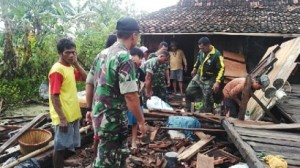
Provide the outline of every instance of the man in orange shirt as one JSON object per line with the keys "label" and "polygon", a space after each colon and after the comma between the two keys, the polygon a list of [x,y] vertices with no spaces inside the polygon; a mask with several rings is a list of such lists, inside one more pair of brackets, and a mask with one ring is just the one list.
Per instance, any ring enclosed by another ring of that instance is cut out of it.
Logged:
{"label": "man in orange shirt", "polygon": [[[224,98],[225,113],[227,114],[229,111],[230,117],[234,117],[237,118],[238,116],[239,108],[241,104],[241,96],[243,91],[245,87],[246,82],[246,78],[238,78],[234,79],[228,83],[226,85],[223,90]],[[265,89],[269,84],[270,83],[269,79],[267,75],[261,75],[263,76],[258,76],[253,79],[252,80],[252,85],[251,87],[253,91],[261,89]]]}
{"label": "man in orange shirt", "polygon": [[183,51],[182,50],[177,48],[177,43],[175,42],[171,42],[170,46],[171,50],[169,53],[170,55],[170,79],[174,81],[172,81],[173,85],[174,93],[175,95],[177,91],[177,82],[178,80],[180,92],[181,96],[183,96],[183,83],[182,85],[183,77],[183,68],[186,73],[187,69],[187,61]]}

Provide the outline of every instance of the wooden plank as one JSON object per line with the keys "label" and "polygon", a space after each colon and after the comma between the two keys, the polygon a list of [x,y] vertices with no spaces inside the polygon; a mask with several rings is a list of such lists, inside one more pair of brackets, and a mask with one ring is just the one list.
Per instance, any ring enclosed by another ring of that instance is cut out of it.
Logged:
{"label": "wooden plank", "polygon": [[224,76],[237,77],[245,77],[247,74],[246,68],[246,64],[244,64],[230,60],[226,59],[224,59],[224,64],[226,68],[225,69]]}
{"label": "wooden plank", "polygon": [[296,147],[300,148],[300,144],[299,142],[287,141],[280,140],[276,139],[272,139],[257,137],[245,136],[241,136],[243,140],[248,141],[258,142],[262,143],[271,144],[280,145],[284,144],[285,146]]}
{"label": "wooden plank", "polygon": [[254,148],[254,150],[263,150],[267,152],[268,154],[268,151],[274,151],[284,153],[293,153],[297,154],[298,153],[299,155],[300,151],[300,148],[291,147],[287,146],[278,145],[270,144],[261,143],[257,142],[248,141],[246,142]]}
{"label": "wooden plank", "polygon": [[268,130],[257,130],[242,128],[236,127],[236,129],[240,135],[243,135],[255,137],[262,137],[272,139],[284,140],[291,141],[300,142],[300,135],[299,135],[295,133],[282,132],[278,131]]}
{"label": "wooden plank", "polygon": [[155,130],[151,132],[150,137],[150,142],[153,142],[155,140],[157,133],[159,129],[160,128],[155,128]]}
{"label": "wooden plank", "polygon": [[209,157],[205,155],[198,153],[197,158],[197,163],[196,168],[214,168],[214,159],[213,157]]}
{"label": "wooden plank", "polygon": [[200,128],[189,128],[173,127],[161,127],[161,129],[170,130],[181,130],[196,131],[210,132],[213,133],[225,133],[227,132],[221,129],[216,129]]}
{"label": "wooden plank", "polygon": [[275,130],[296,129],[300,129],[300,123],[284,124],[278,124],[266,125],[262,125],[246,124],[242,124],[238,123],[236,124],[235,125],[235,126],[240,127],[247,128],[262,129],[266,129],[270,130],[275,129]]}
{"label": "wooden plank", "polygon": [[39,115],[35,117],[32,121],[28,123],[23,127],[12,137],[7,141],[0,147],[0,154],[5,150],[10,147],[13,143],[17,141],[18,138],[31,128],[39,122],[46,118],[46,114],[39,114]]}
{"label": "wooden plank", "polygon": [[255,153],[251,147],[241,139],[240,135],[238,133],[230,123],[229,123],[226,119],[222,121],[222,125],[226,131],[230,140],[233,142],[243,157],[246,161],[249,167],[258,168],[264,167],[263,163],[257,158]]}
{"label": "wooden plank", "polygon": [[223,51],[223,56],[226,60],[226,58],[233,60],[235,60],[242,63],[245,63],[245,59],[244,55],[239,54],[227,51]]}
{"label": "wooden plank", "polygon": [[204,133],[201,131],[197,131],[195,132],[194,132],[196,136],[200,139],[206,139],[210,137],[211,136]]}
{"label": "wooden plank", "polygon": [[188,160],[196,154],[199,150],[210,142],[216,137],[213,136],[208,139],[205,139],[201,140],[194,144],[190,147],[184,151],[184,152],[177,156],[178,160],[180,160],[184,161]]}
{"label": "wooden plank", "polygon": [[[286,82],[288,78],[297,64],[295,62],[300,53],[300,39],[299,37],[288,41],[281,44],[281,48],[277,51],[275,55],[278,60],[274,65],[273,68],[268,74],[271,83],[278,78],[282,78]],[[251,118],[255,120],[259,120],[264,114],[264,113],[261,107],[257,105],[257,103],[253,100],[255,99],[250,99],[247,108],[248,111],[253,112]],[[255,95],[262,101],[265,106],[267,106],[275,101],[274,99],[268,99],[264,97],[264,92],[260,90],[255,92]],[[270,51],[270,48],[269,48],[265,55],[267,55],[268,51]]]}

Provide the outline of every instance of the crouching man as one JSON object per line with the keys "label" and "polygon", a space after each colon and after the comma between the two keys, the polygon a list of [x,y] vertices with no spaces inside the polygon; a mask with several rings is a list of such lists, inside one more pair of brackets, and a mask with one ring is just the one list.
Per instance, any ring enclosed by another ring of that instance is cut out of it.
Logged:
{"label": "crouching man", "polygon": [[[246,78],[236,78],[226,84],[223,90],[224,98],[225,114],[229,113],[229,116],[232,117],[237,118],[238,116],[239,108],[241,105],[241,99],[242,93],[245,88],[246,84]],[[267,75],[261,75],[263,76],[258,76],[252,79],[252,83],[251,88],[253,91],[261,89],[265,89],[269,84],[270,83],[269,79]]]}

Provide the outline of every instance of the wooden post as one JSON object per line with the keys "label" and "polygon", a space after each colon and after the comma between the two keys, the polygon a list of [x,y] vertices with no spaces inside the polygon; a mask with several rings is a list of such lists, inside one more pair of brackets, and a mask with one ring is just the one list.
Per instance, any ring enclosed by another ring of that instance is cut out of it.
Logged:
{"label": "wooden post", "polygon": [[247,75],[246,80],[245,86],[243,91],[242,94],[241,104],[239,110],[239,118],[240,120],[244,120],[245,114],[245,110],[246,112],[248,102],[250,98],[250,93],[252,92],[251,88],[252,84],[252,79],[251,75]]}
{"label": "wooden post", "polygon": [[229,138],[235,145],[247,163],[250,168],[263,168],[265,167],[261,161],[257,158],[255,152],[247,143],[242,140],[240,136],[231,124],[225,119],[222,121],[222,125],[227,133]]}
{"label": "wooden post", "polygon": [[268,108],[267,110],[267,106],[266,108],[263,103],[259,100],[253,92],[250,93],[252,97],[261,107],[272,119],[275,123],[280,123],[276,118],[269,110]]}

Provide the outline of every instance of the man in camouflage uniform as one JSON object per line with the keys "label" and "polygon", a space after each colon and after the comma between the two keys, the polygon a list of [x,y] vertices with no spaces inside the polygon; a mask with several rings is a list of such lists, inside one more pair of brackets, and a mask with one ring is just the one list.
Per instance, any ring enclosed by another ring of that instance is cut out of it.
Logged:
{"label": "man in camouflage uniform", "polygon": [[213,103],[214,105],[213,97],[213,93],[217,93],[224,76],[224,68],[223,57],[220,52],[211,45],[210,41],[207,37],[203,37],[199,39],[198,44],[200,50],[198,54],[196,64],[195,62],[194,68],[191,75],[195,77],[192,80],[189,84],[186,90],[186,110],[190,112],[191,106],[191,102],[194,101],[197,96],[202,96],[203,107],[200,112],[213,112]]}
{"label": "man in camouflage uniform", "polygon": [[117,23],[116,30],[117,28],[117,35],[118,41],[110,47],[106,59],[102,62],[94,98],[93,115],[103,117],[97,131],[100,141],[98,147],[97,157],[94,163],[94,168],[112,168],[125,167],[125,161],[128,153],[126,140],[127,138],[127,110],[131,111],[136,118],[140,129],[143,134],[145,134],[146,130],[144,119],[141,111],[138,93],[138,87],[136,81],[136,76],[134,64],[128,51],[128,50],[133,48],[137,43],[139,36],[139,27],[135,19],[128,18],[121,18]]}
{"label": "man in camouflage uniform", "polygon": [[[169,86],[170,86],[169,65],[167,62],[166,63],[160,64],[159,65],[157,72],[153,75],[152,88],[153,96],[156,96],[160,98],[164,101],[166,101],[167,95],[166,97],[167,91],[166,87]],[[157,52],[158,53],[162,51],[167,51],[168,49],[168,45],[166,42],[162,42],[159,44],[159,48],[158,51],[149,55],[148,59],[150,59],[158,56]],[[167,86],[166,84],[167,81]]]}
{"label": "man in camouflage uniform", "polygon": [[145,75],[145,90],[144,97],[146,97],[142,100],[146,100],[144,99],[149,98],[153,95],[152,94],[154,95],[153,87],[155,79],[154,76],[157,76],[157,73],[159,73],[160,67],[167,62],[169,54],[166,50],[162,50],[156,54],[158,55],[157,57],[153,57],[147,60],[141,67],[141,68]]}

